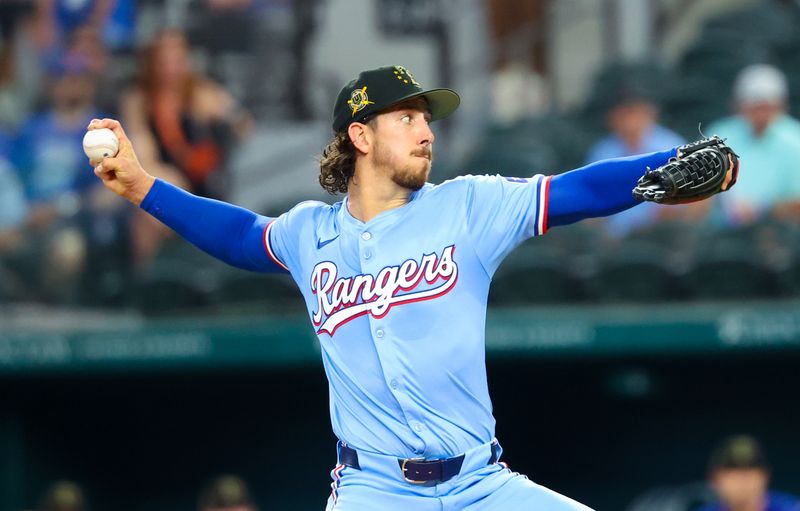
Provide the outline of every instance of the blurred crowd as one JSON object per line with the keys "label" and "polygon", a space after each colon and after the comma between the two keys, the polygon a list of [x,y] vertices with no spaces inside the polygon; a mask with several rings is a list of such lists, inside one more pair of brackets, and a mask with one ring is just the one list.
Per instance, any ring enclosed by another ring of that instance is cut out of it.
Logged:
{"label": "blurred crowd", "polygon": [[[163,23],[144,37],[137,11],[144,3],[131,0],[11,0],[0,3],[0,282],[0,301],[96,305],[126,304],[125,291],[152,271],[152,264],[172,241],[170,232],[154,220],[105,191],[89,169],[80,142],[91,118],[113,116],[122,120],[144,167],[153,174],[202,196],[229,200],[230,178],[229,165],[232,151],[252,133],[255,123],[251,108],[245,109],[226,86],[197,70],[193,58],[193,41],[179,24]],[[791,226],[800,222],[800,164],[795,156],[800,148],[800,123],[791,113],[792,86],[780,65],[771,65],[767,54],[740,65],[724,93],[729,100],[729,114],[701,127],[702,133],[722,135],[739,154],[743,165],[738,183],[731,192],[705,203],[665,208],[648,203],[591,225],[603,242],[613,244],[667,223],[684,230],[707,228],[709,232],[747,229],[765,222]],[[651,83],[676,78],[645,67],[610,65],[599,74],[592,91],[607,90],[601,108],[587,108],[576,118],[586,126],[604,126],[605,133],[596,130],[583,146],[577,141],[583,135],[546,117],[524,119],[513,126],[489,126],[485,138],[469,161],[458,163],[458,174],[484,170],[505,173],[562,172],[584,163],[673,147],[700,135],[669,125],[676,112],[663,118],[663,98]],[[198,2],[207,24],[193,31],[216,44],[241,45],[254,17],[267,0],[207,0]],[[223,21],[242,24],[242,32],[225,30],[225,43],[220,43],[210,29]],[[544,156],[557,153],[568,139],[574,152],[554,165]],[[294,16],[299,32],[313,29],[308,15]],[[304,56],[305,40],[291,39],[299,60]],[[294,112],[302,119],[308,109],[299,98]],[[297,1],[297,9],[309,10],[311,1]],[[302,79],[305,66],[296,64],[295,78]],[[494,101],[497,110],[509,110],[503,101]],[[586,152],[575,156],[574,147],[584,147]],[[437,180],[448,177],[446,172],[432,176]],[[175,6],[163,2],[164,12]],[[703,102],[703,90],[694,99]],[[758,255],[765,260],[775,254]]]}
{"label": "blurred crowd", "polygon": [[[144,167],[153,174],[200,195],[221,198],[226,196],[226,164],[231,148],[252,129],[253,120],[221,85],[193,68],[188,37],[180,28],[160,28],[143,45],[136,42],[136,3],[132,0],[92,0],[82,1],[40,0],[3,2],[0,6],[2,45],[0,49],[0,229],[0,297],[55,303],[82,303],[88,283],[111,267],[111,288],[126,285],[121,279],[144,267],[169,233],[153,220],[109,194],[93,176],[80,144],[88,123],[92,118],[121,117]],[[224,12],[249,9],[254,2],[208,1],[206,9]],[[126,61],[135,63],[128,76],[118,76]]]}
{"label": "blurred crowd", "polygon": [[[205,487],[201,489],[197,498],[196,511],[258,511],[247,484],[242,478],[235,475],[220,475],[209,482]],[[92,507],[86,494],[86,490],[77,482],[66,480],[61,480],[53,483],[46,488],[38,504],[37,511],[90,511]]]}
{"label": "blurred crowd", "polygon": [[[673,493],[681,496],[676,498],[663,488],[653,492],[645,491],[640,497],[634,498],[627,511],[800,511],[800,501],[794,496],[771,487],[772,470],[763,448],[758,439],[750,435],[738,434],[723,439],[711,452],[706,470],[706,482],[689,484]],[[258,506],[251,490],[241,477],[234,475],[221,475],[211,480],[198,494],[196,511],[256,511],[271,507],[266,503]],[[75,481],[61,480],[51,484],[44,490],[36,511],[88,511],[92,509],[86,491]]]}

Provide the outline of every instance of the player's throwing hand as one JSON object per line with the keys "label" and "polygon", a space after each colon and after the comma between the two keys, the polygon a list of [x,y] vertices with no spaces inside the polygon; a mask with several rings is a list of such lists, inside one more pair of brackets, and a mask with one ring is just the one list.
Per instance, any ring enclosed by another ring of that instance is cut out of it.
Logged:
{"label": "player's throwing hand", "polygon": [[119,150],[115,157],[107,157],[100,160],[89,160],[96,174],[107,188],[138,206],[147,194],[156,179],[146,172],[140,164],[130,141],[127,137],[121,125],[117,120],[105,118],[101,120],[93,119],[88,126],[88,130],[103,128],[111,129],[119,140]]}

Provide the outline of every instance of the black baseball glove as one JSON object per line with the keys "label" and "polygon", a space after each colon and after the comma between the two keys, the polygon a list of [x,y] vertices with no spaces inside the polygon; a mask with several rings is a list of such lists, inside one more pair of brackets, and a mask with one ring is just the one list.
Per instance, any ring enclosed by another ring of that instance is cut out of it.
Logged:
{"label": "black baseball glove", "polygon": [[735,183],[738,176],[739,158],[729,146],[718,136],[713,136],[679,147],[677,157],[670,159],[665,165],[653,170],[648,168],[646,172],[639,180],[633,191],[634,198],[640,201],[649,201],[665,204],[681,204],[703,200],[721,191],[729,170],[732,178],[725,189],[730,189]]}

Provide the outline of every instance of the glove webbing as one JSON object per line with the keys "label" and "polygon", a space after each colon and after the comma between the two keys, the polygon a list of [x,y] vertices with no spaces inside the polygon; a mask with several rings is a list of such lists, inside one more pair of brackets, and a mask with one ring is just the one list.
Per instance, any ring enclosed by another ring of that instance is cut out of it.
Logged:
{"label": "glove webbing", "polygon": [[724,141],[719,136],[715,135],[714,136],[698,140],[679,147],[680,155],[682,156],[686,156],[701,149],[708,147],[723,145]]}
{"label": "glove webbing", "polygon": [[665,195],[687,197],[704,194],[716,190],[722,184],[728,164],[727,159],[722,152],[714,148],[709,147],[696,151],[683,158],[669,162],[659,172],[664,188]]}

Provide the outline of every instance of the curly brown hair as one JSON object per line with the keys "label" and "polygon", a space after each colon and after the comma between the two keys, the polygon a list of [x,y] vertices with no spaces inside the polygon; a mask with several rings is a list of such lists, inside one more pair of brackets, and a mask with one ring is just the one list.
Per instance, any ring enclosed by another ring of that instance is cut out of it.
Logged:
{"label": "curly brown hair", "polygon": [[347,132],[337,132],[323,151],[319,161],[320,167],[319,183],[326,191],[332,195],[339,193],[346,193],[350,179],[352,178],[355,170],[356,150]]}
{"label": "curly brown hair", "polygon": [[[348,185],[354,174],[357,152],[347,131],[335,133],[333,138],[323,150],[319,161],[320,167],[319,183],[326,191],[332,195],[339,193],[347,193]],[[375,115],[369,115],[359,122],[375,128],[376,119]]]}

